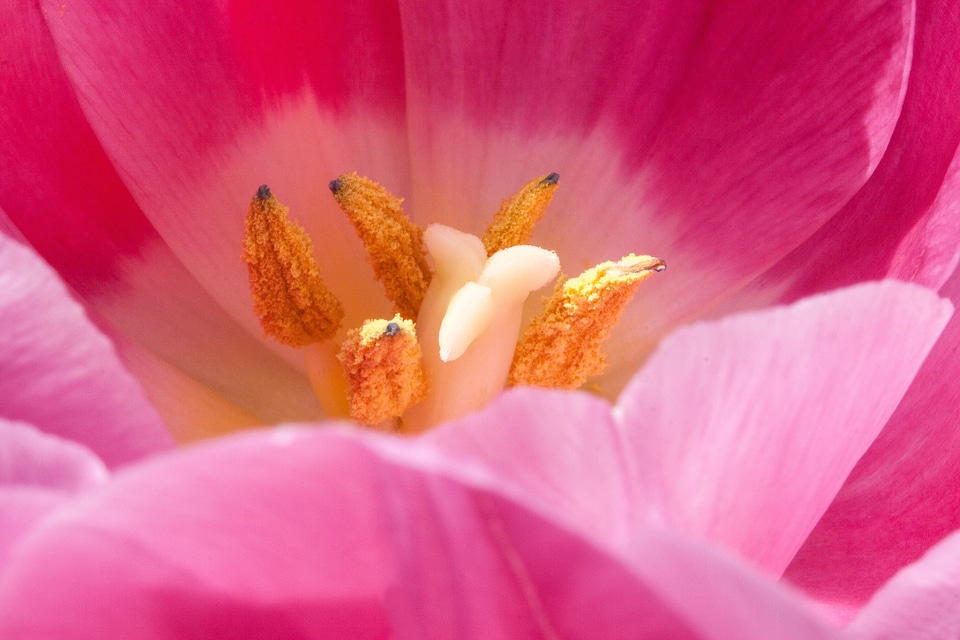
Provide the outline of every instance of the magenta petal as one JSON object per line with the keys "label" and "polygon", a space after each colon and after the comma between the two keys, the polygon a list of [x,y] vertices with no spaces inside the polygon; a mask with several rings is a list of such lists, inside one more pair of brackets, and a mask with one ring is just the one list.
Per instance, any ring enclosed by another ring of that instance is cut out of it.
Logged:
{"label": "magenta petal", "polygon": [[921,559],[901,570],[875,594],[848,627],[851,636],[866,639],[889,639],[908,638],[912,640],[935,640],[960,637],[960,612],[956,606],[960,596],[960,531],[951,535],[928,551]]}
{"label": "magenta petal", "polygon": [[[0,186],[0,205],[18,229],[16,235],[31,244],[95,313],[97,322],[114,330],[203,385],[209,385],[261,421],[315,418],[322,414],[302,373],[268,352],[258,334],[253,337],[224,312],[165,245],[130,194],[89,125],[61,64],[39,7],[29,3],[0,3],[0,21],[6,26],[0,48],[9,63],[0,69]],[[234,261],[238,247],[232,247]]]}
{"label": "magenta petal", "polygon": [[404,72],[396,7],[382,1],[269,3],[257,0],[223,3],[156,2],[136,9],[121,0],[80,0],[58,17],[59,3],[44,2],[48,23],[64,67],[90,124],[134,198],[161,237],[191,273],[225,310],[258,337],[261,331],[251,310],[246,274],[236,259],[242,239],[242,217],[257,187],[266,182],[314,237],[325,239],[317,253],[326,280],[351,312],[347,325],[385,313],[390,307],[378,298],[372,276],[367,289],[356,286],[356,274],[368,270],[362,247],[325,185],[338,174],[356,170],[372,175],[400,194],[407,193],[407,158],[403,108]]}
{"label": "magenta petal", "polygon": [[27,422],[46,432],[76,441],[93,449],[110,467],[171,446],[171,440],[158,416],[137,385],[120,363],[111,344],[90,322],[53,272],[32,252],[9,238],[0,235],[0,322],[6,336],[0,346],[0,417]]}
{"label": "magenta petal", "polygon": [[775,575],[780,574],[836,494],[847,475],[886,422],[952,312],[952,305],[920,287],[890,281],[863,285],[808,299],[791,306],[689,326],[667,337],[621,397],[618,407],[629,447],[636,452],[640,484],[671,525],[722,544]]}
{"label": "magenta petal", "polygon": [[904,93],[912,34],[911,1],[825,1],[789,7],[757,1],[658,3],[565,3],[547,6],[535,0],[492,0],[453,10],[444,4],[405,2],[400,5],[407,59],[413,198],[417,209],[472,230],[481,229],[500,199],[532,175],[559,171],[562,186],[534,240],[558,251],[571,270],[638,251],[665,258],[671,271],[642,289],[627,321],[643,330],[617,335],[611,363],[622,375],[650,345],[637,336],[658,335],[728,295],[800,244],[843,206],[875,169],[892,134]]}
{"label": "magenta petal", "polygon": [[[120,473],[110,487],[79,503],[30,537],[0,576],[0,631],[6,636],[181,638],[186,637],[380,638],[719,638],[734,628],[745,638],[768,638],[775,618],[791,637],[826,637],[822,625],[788,594],[665,532],[649,531],[635,537],[627,557],[599,547],[553,521],[548,513],[524,505],[525,495],[508,488],[483,466],[443,456],[425,441],[395,439],[343,430],[282,430],[249,434],[161,457]],[[704,599],[678,602],[687,586]]]}
{"label": "magenta petal", "polygon": [[918,3],[915,43],[905,103],[887,152],[871,178],[842,211],[809,240],[749,287],[744,300],[756,303],[756,298],[789,300],[864,280],[893,277],[939,288],[949,276],[958,260],[957,247],[960,242],[960,218],[957,211],[960,189],[960,66],[943,62],[960,58],[960,7],[953,1],[924,0]]}
{"label": "magenta petal", "polygon": [[[855,609],[898,570],[921,556],[927,549],[960,526],[960,417],[956,408],[960,405],[960,361],[957,356],[960,343],[960,319],[954,316],[887,425],[851,473],[846,482],[785,573],[785,577],[824,601]],[[941,291],[956,303],[960,298],[960,272],[956,272]]]}

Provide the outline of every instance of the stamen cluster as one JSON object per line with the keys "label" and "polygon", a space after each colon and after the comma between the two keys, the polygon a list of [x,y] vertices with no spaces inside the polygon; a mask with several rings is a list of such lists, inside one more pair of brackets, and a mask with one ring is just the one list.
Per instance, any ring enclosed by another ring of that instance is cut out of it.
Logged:
{"label": "stamen cluster", "polygon": [[523,303],[529,294],[557,277],[560,262],[553,252],[526,244],[557,190],[560,175],[552,173],[533,180],[503,202],[482,239],[438,224],[422,230],[404,215],[400,200],[372,181],[353,172],[330,182],[331,191],[365,246],[371,266],[398,314],[392,319],[373,319],[343,334],[341,304],[323,283],[310,239],[265,185],[259,188],[249,207],[242,257],[247,264],[254,307],[266,335],[292,347],[304,348],[308,372],[323,406],[332,417],[347,414],[361,424],[416,432],[483,406],[507,384],[575,388],[604,368],[602,344],[642,281],[665,266],[661,259],[631,254],[618,261],[604,263],[559,283],[541,315],[530,322],[520,338]]}

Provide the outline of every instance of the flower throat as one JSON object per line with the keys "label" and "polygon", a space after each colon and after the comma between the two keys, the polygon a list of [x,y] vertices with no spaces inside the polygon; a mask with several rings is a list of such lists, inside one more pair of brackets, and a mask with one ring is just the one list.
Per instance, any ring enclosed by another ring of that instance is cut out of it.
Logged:
{"label": "flower throat", "polygon": [[415,433],[483,407],[506,386],[523,385],[575,389],[606,366],[601,346],[643,280],[666,267],[662,259],[633,254],[594,267],[573,278],[560,278],[542,313],[522,328],[522,310],[528,295],[556,279],[561,269],[556,253],[526,243],[559,187],[559,174],[552,173],[533,180],[504,202],[481,238],[436,223],[422,230],[404,215],[400,200],[374,181],[354,173],[340,176],[328,185],[339,206],[349,218],[366,249],[368,259],[396,313],[393,318],[367,320],[361,327],[344,329],[342,304],[324,284],[310,239],[265,184],[256,191],[246,216],[242,258],[247,264],[254,308],[266,336],[304,352],[307,371],[324,411],[331,417],[348,417],[364,425]]}

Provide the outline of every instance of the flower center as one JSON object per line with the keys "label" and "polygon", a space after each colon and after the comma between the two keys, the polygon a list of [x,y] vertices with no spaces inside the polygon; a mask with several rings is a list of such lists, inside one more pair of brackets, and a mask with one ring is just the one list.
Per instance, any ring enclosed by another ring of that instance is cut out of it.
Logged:
{"label": "flower center", "polygon": [[242,259],[247,262],[254,307],[266,335],[303,351],[308,375],[324,410],[332,417],[350,417],[363,425],[417,432],[483,407],[507,385],[530,385],[574,389],[605,368],[602,344],[643,280],[666,267],[661,259],[631,254],[615,262],[605,262],[559,284],[539,315],[522,330],[522,310],[528,295],[555,280],[561,268],[556,253],[526,243],[560,184],[556,172],[534,179],[503,203],[482,238],[439,224],[420,229],[403,214],[400,200],[374,182],[355,173],[341,176],[329,184],[332,193],[364,244],[370,262],[397,314],[393,319],[370,319],[359,328],[342,333],[342,305],[323,283],[310,239],[264,184],[253,197],[246,220]]}

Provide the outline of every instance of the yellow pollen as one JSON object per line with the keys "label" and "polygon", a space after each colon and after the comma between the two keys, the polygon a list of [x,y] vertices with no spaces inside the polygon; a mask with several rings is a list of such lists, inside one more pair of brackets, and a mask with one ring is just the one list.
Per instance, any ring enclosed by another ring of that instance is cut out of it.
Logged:
{"label": "yellow pollen", "polygon": [[288,208],[279,203],[264,184],[251,201],[245,223],[245,236],[243,242],[242,260],[247,263],[255,313],[259,318],[265,334],[286,345],[299,347],[333,338],[345,314],[340,303],[322,281],[319,267],[314,258],[312,243],[302,227],[288,217]]}
{"label": "yellow pollen", "polygon": [[402,318],[398,313],[392,320],[368,320],[361,328],[349,331],[338,356],[347,379],[350,410],[350,416],[359,423],[371,426],[399,417],[408,407],[421,400],[426,395],[426,381],[421,364],[421,351],[413,322]]}
{"label": "yellow pollen", "polygon": [[533,180],[520,189],[513,197],[504,200],[490,225],[483,235],[482,240],[488,255],[492,255],[500,250],[520,244],[525,244],[532,234],[535,226],[541,218],[552,199],[558,185],[559,175],[555,172]]}
{"label": "yellow pollen", "polygon": [[589,376],[601,373],[606,363],[601,344],[621,318],[626,306],[635,293],[642,281],[665,268],[665,262],[656,258],[631,254],[616,262],[605,262],[560,285],[548,302],[542,315],[534,319],[528,327],[517,347],[507,384],[541,386],[568,389],[578,388]]}
{"label": "yellow pollen", "polygon": [[383,283],[386,294],[400,314],[409,318],[416,318],[430,279],[430,271],[426,261],[422,238],[424,232],[405,216],[401,208],[402,199],[396,198],[380,185],[367,178],[352,173],[341,176],[330,183],[330,188],[340,207],[348,216],[366,249],[377,279]]}

